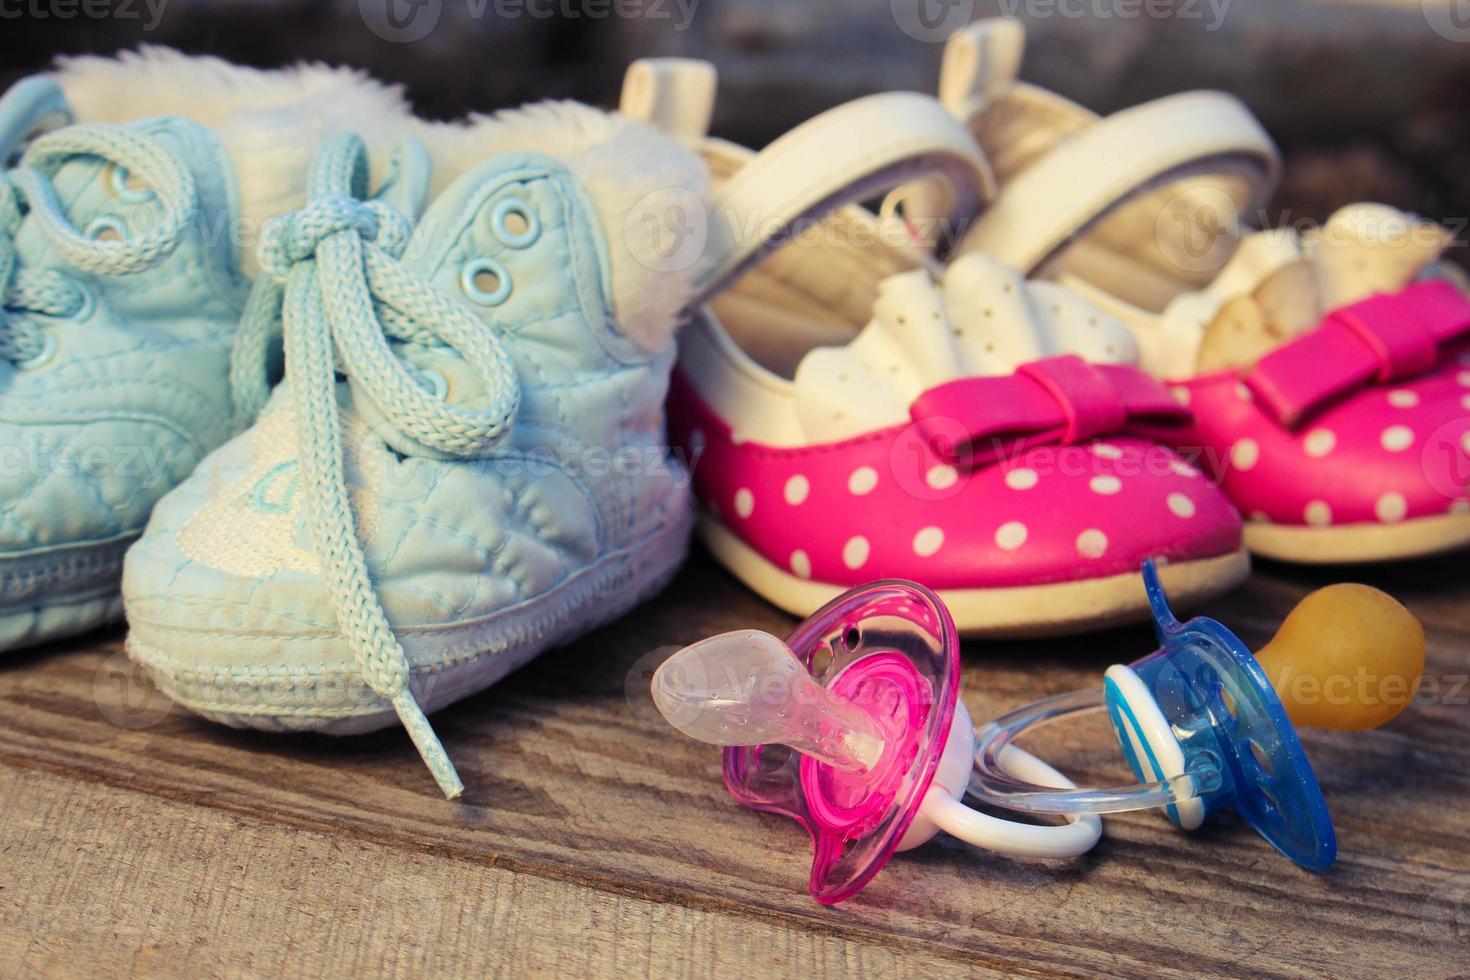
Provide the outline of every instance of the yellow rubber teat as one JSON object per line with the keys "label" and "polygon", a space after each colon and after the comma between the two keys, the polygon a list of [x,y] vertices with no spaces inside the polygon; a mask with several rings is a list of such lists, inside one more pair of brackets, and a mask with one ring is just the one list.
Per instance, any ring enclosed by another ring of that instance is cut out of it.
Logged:
{"label": "yellow rubber teat", "polygon": [[1360,584],[1336,584],[1307,595],[1288,616],[1273,639],[1256,655],[1295,725],[1364,731],[1380,726],[1396,716],[1414,697],[1424,667],[1425,641],[1422,625],[1402,604],[1380,590]]}

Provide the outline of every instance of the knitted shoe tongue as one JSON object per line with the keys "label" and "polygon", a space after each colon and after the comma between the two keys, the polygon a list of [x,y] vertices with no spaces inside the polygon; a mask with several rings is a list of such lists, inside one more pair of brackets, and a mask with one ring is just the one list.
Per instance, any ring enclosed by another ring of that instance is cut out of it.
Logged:
{"label": "knitted shoe tongue", "polygon": [[61,89],[54,80],[43,76],[33,76],[16,83],[0,97],[0,163],[7,167],[13,163],[29,140],[40,133],[56,128],[71,121],[71,109]]}

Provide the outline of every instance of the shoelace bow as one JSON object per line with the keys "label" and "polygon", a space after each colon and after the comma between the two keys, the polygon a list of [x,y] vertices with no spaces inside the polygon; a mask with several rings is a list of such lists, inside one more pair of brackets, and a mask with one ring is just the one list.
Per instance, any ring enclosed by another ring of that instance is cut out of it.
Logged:
{"label": "shoelace bow", "polygon": [[[337,618],[365,682],[392,705],[443,792],[452,799],[462,791],[461,780],[410,688],[410,665],[375,592],[349,504],[336,385],[339,370],[372,399],[388,423],[432,452],[466,457],[484,452],[506,435],[519,404],[519,383],[502,344],[477,318],[398,262],[411,233],[410,223],[388,204],[366,200],[367,164],[364,143],[352,135],[329,140],[314,163],[306,208],[272,220],[263,230],[260,255],[263,272],[250,296],[231,368],[237,409],[246,419],[256,414],[268,394],[265,364],[270,341],[279,329],[284,333],[287,384],[294,408],[307,521]],[[458,409],[431,393],[389,344],[389,339],[450,347],[475,370],[492,400],[483,413]]]}
{"label": "shoelace bow", "polygon": [[[30,317],[36,314],[60,317],[75,316],[85,308],[88,299],[82,287],[62,271],[24,268],[19,260],[16,239],[22,222],[29,214],[64,261],[74,269],[100,275],[138,273],[158,263],[175,249],[197,204],[193,176],[172,153],[155,140],[111,126],[77,125],[41,136],[28,148],[17,167],[0,175],[0,357],[21,365],[44,354],[46,337]],[[65,214],[50,180],[68,159],[77,156],[100,157],[141,178],[166,207],[161,221],[144,234],[117,241],[101,241],[78,232]]]}

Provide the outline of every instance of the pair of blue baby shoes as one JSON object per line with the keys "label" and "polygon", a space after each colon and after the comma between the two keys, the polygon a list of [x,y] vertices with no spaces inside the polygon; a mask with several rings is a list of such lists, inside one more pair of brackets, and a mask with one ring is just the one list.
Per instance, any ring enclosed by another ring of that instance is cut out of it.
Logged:
{"label": "pair of blue baby shoes", "polygon": [[179,704],[226,725],[350,734],[402,722],[448,797],[462,785],[424,714],[485,687],[541,651],[616,616],[662,586],[682,560],[692,514],[686,473],[667,453],[663,412],[678,312],[688,302],[694,270],[660,257],[660,201],[705,199],[708,177],[696,156],[643,124],[571,103],[548,104],[452,124],[416,120],[397,91],[353,73],[311,66],[267,73],[151,48],[119,59],[77,59],[11,88],[0,109],[0,450],[0,649],[14,649],[86,630],[126,613],[129,652]]}

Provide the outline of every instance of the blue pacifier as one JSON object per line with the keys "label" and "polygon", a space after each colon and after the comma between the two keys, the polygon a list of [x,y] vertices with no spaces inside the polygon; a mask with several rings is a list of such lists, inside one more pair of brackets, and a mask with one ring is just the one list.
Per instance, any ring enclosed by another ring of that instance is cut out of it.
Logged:
{"label": "blue pacifier", "polygon": [[[1327,806],[1293,724],[1363,731],[1385,723],[1411,701],[1424,666],[1424,630],[1410,612],[1386,594],[1363,585],[1332,585],[1310,594],[1292,611],[1273,640],[1256,656],[1223,624],[1202,616],[1180,623],[1170,609],[1152,560],[1142,570],[1161,648],[1129,665],[1116,664],[1106,670],[1103,688],[1049,698],[1001,717],[979,730],[970,792],[985,802],[1023,812],[1056,814],[1105,813],[1160,807],[1182,828],[1195,830],[1209,813],[1233,807],[1256,831],[1291,860],[1314,871],[1330,867],[1336,856],[1336,838]],[[1063,791],[1025,782],[1004,771],[1012,741],[1033,726],[1105,707],[1124,755],[1140,785]]]}

